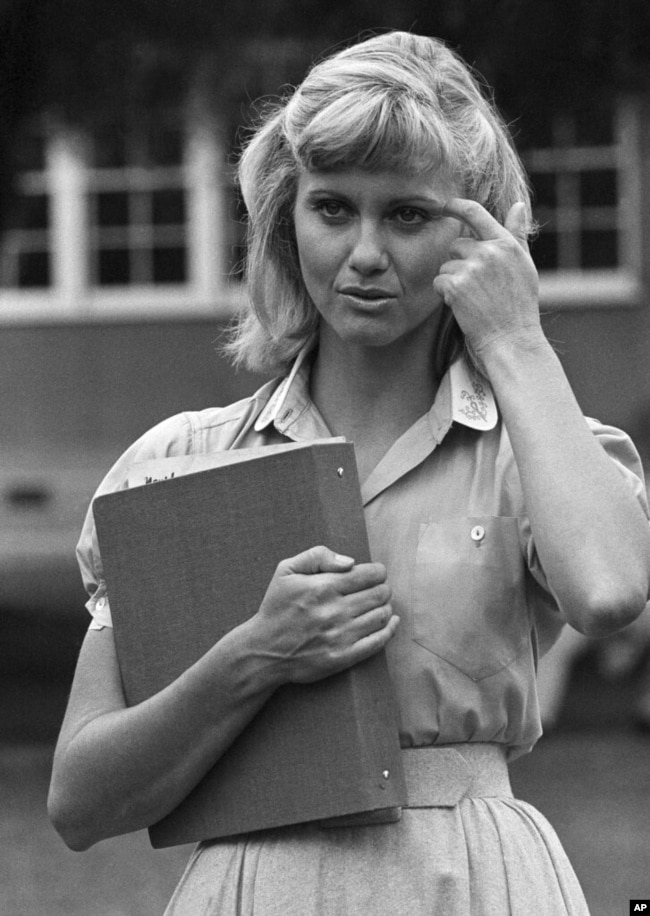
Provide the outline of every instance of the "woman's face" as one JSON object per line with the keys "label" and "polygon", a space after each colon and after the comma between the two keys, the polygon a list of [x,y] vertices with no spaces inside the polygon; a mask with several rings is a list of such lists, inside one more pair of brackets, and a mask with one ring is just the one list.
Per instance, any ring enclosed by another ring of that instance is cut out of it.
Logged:
{"label": "woman's face", "polygon": [[322,318],[321,334],[332,331],[345,341],[367,346],[387,346],[427,327],[435,334],[443,301],[434,291],[432,285],[441,265],[449,258],[449,247],[461,232],[461,224],[456,219],[440,216],[440,209],[447,199],[460,195],[459,187],[440,172],[411,176],[392,171],[372,172],[351,168],[338,171],[302,171],[299,177],[294,214],[295,229],[302,276],[307,290]]}

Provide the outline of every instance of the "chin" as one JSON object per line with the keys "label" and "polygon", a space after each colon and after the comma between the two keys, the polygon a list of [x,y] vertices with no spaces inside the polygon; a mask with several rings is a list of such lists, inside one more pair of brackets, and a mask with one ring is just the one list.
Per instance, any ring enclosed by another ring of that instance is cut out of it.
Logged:
{"label": "chin", "polygon": [[388,330],[388,329],[372,328],[347,328],[338,333],[339,338],[349,344],[371,348],[379,348],[389,346],[399,341],[403,335]]}

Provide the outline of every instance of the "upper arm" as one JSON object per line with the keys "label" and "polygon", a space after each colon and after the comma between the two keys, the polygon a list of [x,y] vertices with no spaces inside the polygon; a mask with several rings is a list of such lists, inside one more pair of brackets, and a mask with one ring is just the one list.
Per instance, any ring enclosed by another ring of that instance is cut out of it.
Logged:
{"label": "upper arm", "polygon": [[[139,462],[166,457],[186,455],[190,452],[192,443],[192,425],[188,414],[177,414],[163,421],[151,429],[130,446],[113,465],[99,485],[94,495],[93,502],[96,497],[123,489],[127,486],[128,474],[133,465]],[[110,613],[108,608],[97,614],[102,599],[106,600],[106,587],[91,501],[77,544],[76,553],[83,582],[90,599],[86,606],[90,613],[102,623],[110,621]]]}
{"label": "upper arm", "polygon": [[65,747],[85,724],[106,713],[116,711],[126,707],[112,629],[110,626],[102,629],[89,629],[84,639],[78,660],[68,704],[59,739],[59,747]]}

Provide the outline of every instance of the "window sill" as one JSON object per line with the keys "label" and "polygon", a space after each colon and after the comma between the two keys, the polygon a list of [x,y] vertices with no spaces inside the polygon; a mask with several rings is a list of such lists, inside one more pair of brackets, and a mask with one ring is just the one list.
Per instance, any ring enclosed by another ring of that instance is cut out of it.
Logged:
{"label": "window sill", "polygon": [[200,319],[222,319],[230,317],[242,308],[245,295],[243,286],[233,284],[210,296],[200,296],[183,286],[169,286],[164,289],[123,287],[98,291],[88,291],[74,298],[64,297],[52,290],[35,291],[29,290],[0,290],[0,325],[31,325],[116,322],[178,321]]}
{"label": "window sill", "polygon": [[632,308],[640,306],[643,300],[641,280],[630,271],[616,270],[597,271],[564,271],[540,273],[540,302],[542,309],[619,308]]}
{"label": "window sill", "polygon": [[[186,287],[145,288],[122,287],[109,290],[91,291],[72,299],[60,296],[53,291],[0,290],[0,324],[11,325],[120,322],[175,321],[198,319],[227,319],[239,311],[245,302],[245,288],[243,284],[233,284],[210,296],[198,296]],[[643,303],[643,291],[640,279],[630,271],[583,271],[544,272],[540,273],[540,303],[543,310],[598,308],[635,308]]]}

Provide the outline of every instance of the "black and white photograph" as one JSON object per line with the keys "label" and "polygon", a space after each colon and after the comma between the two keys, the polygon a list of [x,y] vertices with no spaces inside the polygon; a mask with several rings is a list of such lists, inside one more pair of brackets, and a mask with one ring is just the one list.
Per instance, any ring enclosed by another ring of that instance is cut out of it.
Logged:
{"label": "black and white photograph", "polygon": [[278,0],[0,0],[0,915],[5,916],[619,916],[650,912],[650,8],[646,0]]}

